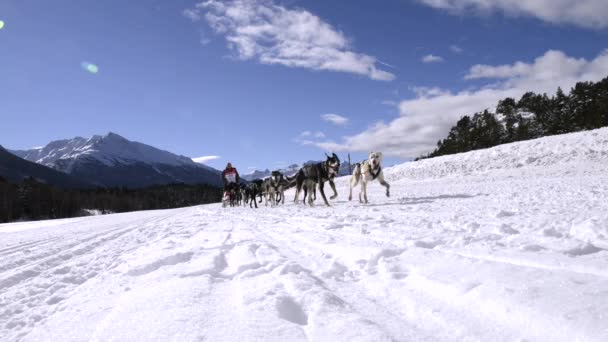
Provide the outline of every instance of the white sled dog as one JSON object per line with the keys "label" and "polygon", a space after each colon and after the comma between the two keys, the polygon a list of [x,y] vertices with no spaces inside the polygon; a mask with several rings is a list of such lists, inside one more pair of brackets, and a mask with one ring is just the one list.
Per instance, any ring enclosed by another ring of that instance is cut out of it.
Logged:
{"label": "white sled dog", "polygon": [[359,194],[359,199],[361,203],[368,203],[367,192],[367,184],[377,179],[386,189],[386,196],[390,197],[390,185],[385,181],[381,166],[382,156],[382,152],[370,152],[368,159],[361,163],[356,164],[351,178],[350,185],[349,201],[352,200],[352,190],[361,182],[361,190]]}

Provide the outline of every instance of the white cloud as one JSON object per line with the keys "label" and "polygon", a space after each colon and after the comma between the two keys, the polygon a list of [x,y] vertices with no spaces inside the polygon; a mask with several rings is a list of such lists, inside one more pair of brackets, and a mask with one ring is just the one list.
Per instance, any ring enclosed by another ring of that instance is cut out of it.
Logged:
{"label": "white cloud", "polygon": [[411,87],[410,90],[415,93],[417,97],[432,97],[442,95],[444,95],[448,93],[450,93],[438,87]]}
{"label": "white cloud", "polygon": [[323,132],[319,131],[314,132],[314,133],[310,131],[303,131],[297,138],[293,139],[293,141],[299,144],[307,146],[310,145],[314,145],[318,143],[319,139],[323,139],[327,137],[326,136]]}
{"label": "white cloud", "polygon": [[325,121],[331,122],[332,123],[336,125],[344,125],[348,123],[349,119],[343,116],[336,114],[331,113],[329,114],[325,114],[321,115],[321,118]]}
{"label": "white cloud", "polygon": [[342,142],[327,141],[314,144],[326,150],[342,150],[366,152],[370,150],[380,150],[389,155],[404,158],[412,158],[431,151],[435,148],[437,141],[446,137],[449,130],[460,117],[495,107],[498,101],[507,97],[518,99],[527,91],[552,94],[561,86],[566,92],[579,81],[598,81],[608,75],[608,50],[605,50],[592,60],[570,57],[559,51],[550,50],[530,63],[518,62],[508,65],[491,66],[487,65],[476,65],[471,67],[464,79],[487,79],[491,83],[476,88],[454,92],[437,88],[413,88],[417,96],[413,99],[405,100],[400,103],[400,117],[388,123],[379,122],[361,133],[343,138]]}
{"label": "white cloud", "polygon": [[436,63],[443,62],[444,60],[442,57],[433,55],[434,54],[430,54],[423,57],[422,60],[423,63]]}
{"label": "white cloud", "polygon": [[216,33],[225,36],[228,46],[235,54],[237,59],[246,60],[253,59],[265,64],[274,64],[311,69],[352,73],[366,76],[374,80],[390,81],[394,79],[395,75],[377,68],[378,60],[372,56],[354,52],[350,42],[345,35],[317,16],[303,9],[289,9],[276,3],[272,0],[233,0],[227,1],[209,0],[201,2],[184,14],[190,18],[203,17]]}
{"label": "white cloud", "polygon": [[450,48],[451,51],[458,54],[462,53],[465,50],[459,46],[455,45],[451,45]]}
{"label": "white cloud", "polygon": [[307,146],[319,144],[319,142],[315,142],[315,141],[308,139],[303,139],[298,138],[294,139],[294,143],[295,142],[302,145]]}
{"label": "white cloud", "polygon": [[510,16],[523,16],[534,17],[543,21],[556,24],[571,24],[582,27],[600,29],[608,27],[608,1],[604,0],[417,0],[417,1],[432,7],[446,10],[451,13],[458,14],[472,13],[477,14],[487,14],[495,12],[502,12]]}
{"label": "white cloud", "polygon": [[482,65],[476,65],[471,68],[469,72],[464,78],[468,80],[474,79],[489,78],[504,79],[528,75],[532,70],[533,66],[522,62],[518,62],[511,65],[494,66]]}
{"label": "white cloud", "polygon": [[205,164],[210,161],[219,159],[222,157],[218,156],[202,156],[204,157],[192,158],[192,159],[194,162],[202,164]]}

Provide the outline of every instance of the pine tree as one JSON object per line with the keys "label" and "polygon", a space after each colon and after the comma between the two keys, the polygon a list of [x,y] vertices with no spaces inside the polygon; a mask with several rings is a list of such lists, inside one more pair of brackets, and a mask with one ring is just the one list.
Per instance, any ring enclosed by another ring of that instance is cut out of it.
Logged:
{"label": "pine tree", "polygon": [[502,143],[506,143],[515,141],[517,117],[516,116],[517,108],[517,104],[513,98],[506,98],[498,103],[497,107],[496,112],[504,116],[504,123],[505,127],[504,134],[501,140]]}
{"label": "pine tree", "polygon": [[550,129],[550,134],[562,134],[571,131],[572,127],[572,115],[568,96],[565,95],[561,87],[558,87],[556,95],[552,100],[552,113],[553,118],[552,123]]}

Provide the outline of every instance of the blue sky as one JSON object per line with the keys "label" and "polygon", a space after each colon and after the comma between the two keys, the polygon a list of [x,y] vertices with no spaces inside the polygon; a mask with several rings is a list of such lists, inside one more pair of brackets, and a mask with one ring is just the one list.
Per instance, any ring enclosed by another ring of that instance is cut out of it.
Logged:
{"label": "blue sky", "polygon": [[[528,90],[553,93],[558,86],[568,88],[581,80],[598,80],[608,75],[608,2],[601,0],[530,1],[434,0],[281,0],[199,1],[171,0],[67,0],[45,1],[3,0],[0,4],[0,19],[5,23],[0,32],[0,117],[2,124],[0,144],[14,150],[44,145],[51,140],[115,132],[125,137],[190,157],[220,156],[207,164],[220,168],[229,160],[245,173],[250,166],[265,169],[323,157],[323,152],[350,153],[358,161],[370,150],[383,150],[390,165],[431,150],[460,116],[491,107],[500,98],[519,95]],[[98,73],[87,71],[82,62],[97,65]]]}

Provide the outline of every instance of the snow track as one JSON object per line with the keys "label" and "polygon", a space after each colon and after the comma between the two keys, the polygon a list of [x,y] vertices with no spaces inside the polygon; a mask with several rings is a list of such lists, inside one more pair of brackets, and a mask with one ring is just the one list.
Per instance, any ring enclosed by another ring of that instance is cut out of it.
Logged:
{"label": "snow track", "polygon": [[[491,149],[384,169],[394,197],[386,198],[378,183],[369,187],[370,205],[346,201],[347,178],[337,180],[339,196],[331,208],[288,204],[274,208],[222,208],[218,205],[41,222],[0,225],[0,340],[13,341],[134,341],[608,341],[608,152],[608,129],[492,148]],[[526,147],[534,146],[533,161],[523,166],[511,161],[526,160]],[[460,165],[462,158],[480,167]],[[554,148],[555,140],[569,147]],[[500,167],[500,158],[510,161]],[[592,147],[593,153],[580,152]]]}

